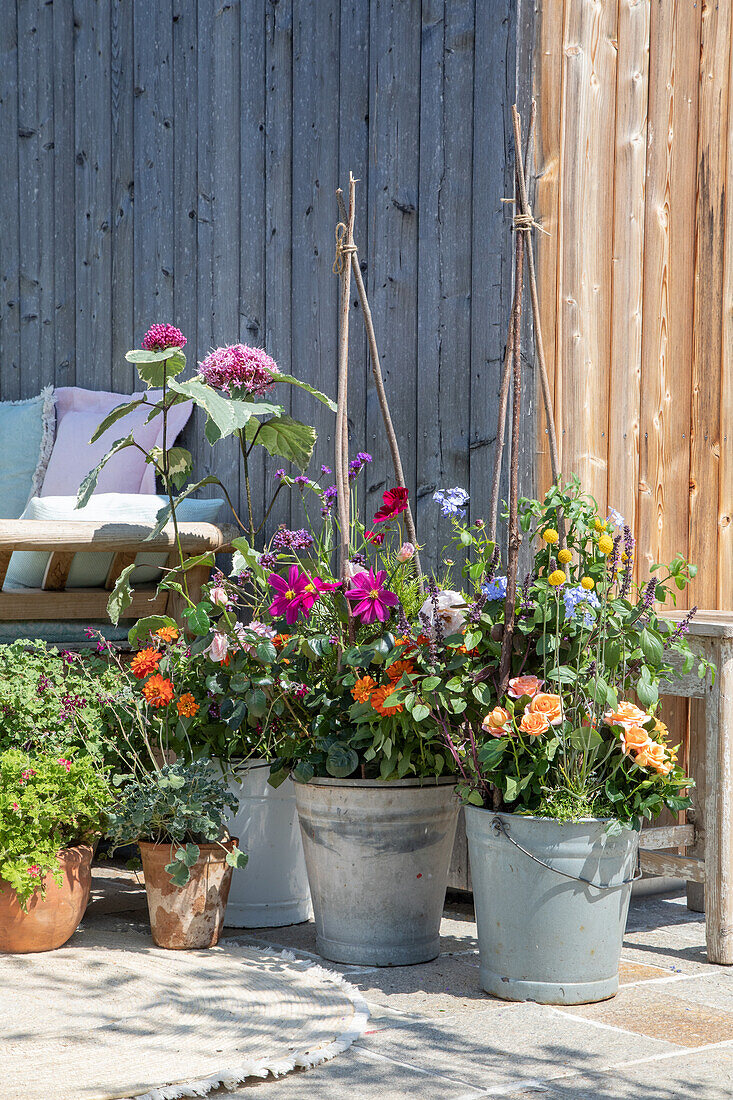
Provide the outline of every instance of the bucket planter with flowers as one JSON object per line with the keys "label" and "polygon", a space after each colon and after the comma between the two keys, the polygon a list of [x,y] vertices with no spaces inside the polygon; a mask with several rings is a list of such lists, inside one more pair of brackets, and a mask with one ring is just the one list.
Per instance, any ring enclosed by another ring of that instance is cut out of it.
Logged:
{"label": "bucket planter with flowers", "polygon": [[152,935],[157,946],[173,949],[207,948],[217,944],[221,933],[233,867],[245,867],[247,858],[227,832],[225,821],[235,802],[224,781],[215,777],[206,760],[187,764],[176,762],[128,779],[122,789],[118,802],[110,816],[110,836],[116,846],[138,841],[142,858]]}
{"label": "bucket planter with flowers", "polygon": [[[676,813],[690,805],[684,790],[691,785],[679,766],[664,725],[656,717],[660,681],[674,677],[673,667],[693,668],[694,659],[681,630],[657,618],[653,606],[686,585],[696,570],[680,557],[641,587],[633,583],[633,536],[616,512],[604,519],[574,481],[562,492],[554,486],[543,503],[525,500],[519,507],[522,526],[539,544],[533,567],[519,593],[511,672],[506,691],[484,718],[480,735],[446,739],[461,776],[479,937],[482,987],[499,998],[571,1005],[612,997],[618,988],[618,966],[633,879],[637,876],[638,831],[643,820],[655,818],[664,806]],[[502,633],[506,578],[500,577],[484,590],[487,597],[477,620],[482,633]],[[568,530],[564,547],[557,549],[563,518]]]}
{"label": "bucket planter with flowers", "polygon": [[0,755],[0,951],[25,953],[51,950],[61,946],[74,934],[84,914],[90,893],[93,844],[102,832],[111,797],[108,782],[92,758],[75,752],[59,757],[56,752],[28,754],[19,749],[8,749]]}

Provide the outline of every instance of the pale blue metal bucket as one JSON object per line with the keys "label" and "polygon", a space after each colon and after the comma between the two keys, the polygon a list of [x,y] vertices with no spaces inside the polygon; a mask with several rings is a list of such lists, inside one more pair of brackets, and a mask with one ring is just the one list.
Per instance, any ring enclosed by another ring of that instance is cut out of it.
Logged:
{"label": "pale blue metal bucket", "polygon": [[620,954],[627,916],[632,882],[637,874],[638,832],[627,828],[613,835],[607,831],[610,821],[596,820],[562,824],[550,819],[499,813],[468,805],[465,816],[479,940],[481,985],[489,994],[507,1000],[526,1000],[551,1004],[580,1004],[606,999],[617,993]]}

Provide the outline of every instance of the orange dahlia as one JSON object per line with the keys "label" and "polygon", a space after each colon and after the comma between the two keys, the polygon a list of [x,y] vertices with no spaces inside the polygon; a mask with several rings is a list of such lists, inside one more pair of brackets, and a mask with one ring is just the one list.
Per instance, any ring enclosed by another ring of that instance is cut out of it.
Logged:
{"label": "orange dahlia", "polygon": [[387,670],[387,675],[392,682],[396,682],[401,678],[403,674],[411,674],[414,670],[414,666],[412,662],[408,660],[401,659],[394,662]]}
{"label": "orange dahlia", "polygon": [[194,696],[188,692],[183,694],[177,699],[176,704],[177,710],[180,717],[191,717],[195,716],[201,706],[196,702]]}
{"label": "orange dahlia", "polygon": [[157,670],[162,654],[152,647],[148,647],[138,652],[132,660],[130,667],[134,675],[138,679],[143,679]]}
{"label": "orange dahlia", "polygon": [[166,706],[172,701],[174,694],[174,687],[171,681],[156,673],[149,678],[143,687],[143,693],[146,699],[153,707],[158,708]]}
{"label": "orange dahlia", "polygon": [[357,702],[362,703],[369,702],[372,695],[377,686],[376,681],[368,674],[357,679],[351,692],[353,697]]}
{"label": "orange dahlia", "polygon": [[163,627],[155,631],[155,635],[165,642],[169,644],[178,639],[179,635],[178,629],[174,626],[169,626]]}
{"label": "orange dahlia", "polygon": [[402,712],[404,708],[402,703],[389,701],[395,692],[395,686],[391,683],[377,688],[372,694],[370,699],[372,707],[382,716],[390,716]]}

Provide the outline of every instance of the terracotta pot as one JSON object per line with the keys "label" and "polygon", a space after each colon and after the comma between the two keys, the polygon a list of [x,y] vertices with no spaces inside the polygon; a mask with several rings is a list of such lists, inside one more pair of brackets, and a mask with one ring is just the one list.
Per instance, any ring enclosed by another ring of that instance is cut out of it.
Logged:
{"label": "terracotta pot", "polygon": [[224,914],[228,898],[233,868],[226,863],[226,851],[233,849],[237,842],[234,837],[220,843],[199,845],[200,858],[191,869],[188,883],[182,887],[173,885],[169,874],[164,868],[173,860],[177,845],[170,843],[158,844],[143,841],[139,844],[143,866],[152,936],[157,946],[172,949],[206,948],[217,945],[224,922]]}
{"label": "terracotta pot", "polygon": [[44,877],[45,896],[38,889],[27,902],[27,912],[22,909],[14,889],[0,878],[0,952],[25,953],[49,951],[61,946],[74,934],[82,919],[88,902],[91,884],[91,866],[93,847],[85,843],[58,852],[62,875],[61,886],[57,885],[51,872]]}

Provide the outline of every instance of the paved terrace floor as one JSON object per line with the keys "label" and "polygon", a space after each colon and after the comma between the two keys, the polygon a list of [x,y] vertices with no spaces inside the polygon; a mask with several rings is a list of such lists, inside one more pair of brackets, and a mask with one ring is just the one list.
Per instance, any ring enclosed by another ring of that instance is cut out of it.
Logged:
{"label": "paved terrace floor", "polygon": [[[443,915],[441,957],[425,965],[385,969],[323,964],[347,976],[367,999],[372,1014],[366,1036],[332,1062],[279,1079],[246,1083],[233,1093],[222,1090],[209,1094],[217,1100],[398,1100],[416,1096],[423,1100],[472,1100],[483,1096],[513,1100],[730,1100],[733,1095],[733,969],[707,964],[703,920],[687,910],[682,895],[633,899],[622,957],[621,990],[614,1000],[567,1009],[494,1000],[480,991],[476,934],[472,905],[449,900]],[[93,900],[85,921],[146,923],[144,892],[128,872],[110,867],[96,870]],[[272,930],[227,930],[227,935],[241,942],[287,948],[304,958],[317,958],[313,923]]]}

